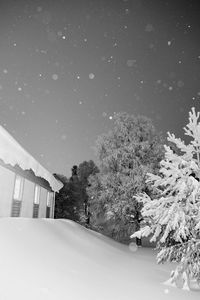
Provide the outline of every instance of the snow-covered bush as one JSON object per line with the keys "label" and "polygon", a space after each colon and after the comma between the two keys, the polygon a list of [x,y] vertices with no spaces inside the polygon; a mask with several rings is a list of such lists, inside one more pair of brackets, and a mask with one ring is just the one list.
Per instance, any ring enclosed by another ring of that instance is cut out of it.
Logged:
{"label": "snow-covered bush", "polygon": [[151,184],[156,196],[152,199],[146,194],[137,195],[137,200],[143,203],[142,215],[146,222],[146,226],[134,233],[131,237],[151,236],[150,242],[156,241],[158,250],[157,261],[161,263],[168,261],[177,262],[178,264],[175,270],[171,275],[170,282],[176,284],[177,280],[181,278],[183,288],[189,289],[190,279],[196,280],[200,285],[200,120],[199,122],[200,112],[196,113],[194,107],[189,114],[189,122],[184,129],[186,135],[190,137],[191,141],[186,145],[184,141],[175,137],[175,135],[168,133],[168,141],[175,146],[175,151],[169,146],[165,146],[165,158],[161,161],[159,175],[148,174],[147,182]]}

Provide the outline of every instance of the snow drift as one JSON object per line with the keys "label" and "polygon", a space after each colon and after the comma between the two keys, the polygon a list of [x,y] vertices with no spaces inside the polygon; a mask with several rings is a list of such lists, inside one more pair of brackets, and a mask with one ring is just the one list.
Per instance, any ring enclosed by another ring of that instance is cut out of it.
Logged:
{"label": "snow drift", "polygon": [[65,299],[72,300],[105,300],[156,299],[162,300],[163,299],[199,299],[200,295],[200,291],[196,290],[188,292],[164,285],[163,282],[168,279],[172,265],[156,265],[155,258],[155,251],[152,249],[144,248],[135,251],[135,247],[130,247],[119,244],[99,234],[86,229],[71,221],[65,220],[39,219],[7,218],[0,218],[0,235],[1,239],[0,254],[0,300],[16,299],[59,300]]}

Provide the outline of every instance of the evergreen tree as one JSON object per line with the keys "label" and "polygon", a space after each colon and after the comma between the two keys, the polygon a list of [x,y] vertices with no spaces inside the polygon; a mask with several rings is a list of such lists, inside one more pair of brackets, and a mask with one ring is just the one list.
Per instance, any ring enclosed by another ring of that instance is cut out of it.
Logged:
{"label": "evergreen tree", "polygon": [[73,220],[82,224],[83,225],[89,225],[89,216],[90,216],[88,204],[88,196],[86,192],[86,189],[88,185],[88,178],[91,174],[95,174],[98,170],[98,169],[94,162],[92,160],[88,161],[85,161],[78,166],[74,165],[71,170],[72,174],[68,180],[65,176],[58,174],[53,175],[64,184],[63,188],[56,194],[55,213],[55,218],[65,218]]}
{"label": "evergreen tree", "polygon": [[139,229],[141,220],[141,204],[133,200],[133,196],[139,192],[147,191],[148,187],[145,181],[146,173],[153,170],[155,171],[158,167],[158,162],[162,159],[163,148],[160,137],[157,133],[150,119],[142,116],[132,116],[125,113],[119,113],[114,116],[114,128],[109,132],[99,137],[96,143],[96,150],[99,163],[100,172],[89,178],[90,187],[87,189],[90,203],[91,221],[93,228],[99,230],[103,233],[117,240],[124,242],[128,239],[133,228]]}
{"label": "evergreen tree", "polygon": [[77,171],[80,185],[81,193],[81,198],[84,205],[85,218],[85,222],[86,226],[89,226],[90,224],[90,212],[88,199],[88,195],[86,190],[89,185],[88,179],[90,175],[94,175],[99,172],[98,168],[92,160],[88,160],[90,161],[85,161],[80,164],[79,165]]}
{"label": "evergreen tree", "polygon": [[64,184],[63,188],[58,192],[60,193],[56,193],[55,202],[55,218],[63,218],[70,219],[77,222],[81,223],[83,218],[84,212],[84,208],[83,203],[81,197],[81,187],[77,173],[78,169],[78,167],[73,165],[72,170],[72,175],[69,180],[68,178],[67,180],[65,176],[55,174],[54,176],[62,181]]}
{"label": "evergreen tree", "polygon": [[143,217],[146,221],[146,226],[131,236],[134,237],[149,236],[151,233],[151,241],[157,241],[157,246],[159,250],[157,257],[158,264],[168,261],[173,261],[178,262],[178,266],[171,274],[170,282],[176,284],[181,281],[183,289],[189,289],[190,279],[195,279],[200,285],[200,122],[198,121],[200,113],[196,113],[194,107],[189,114],[189,122],[184,129],[186,135],[192,139],[187,146],[181,139],[176,138],[174,134],[168,133],[168,141],[173,144],[178,151],[171,150],[173,148],[165,145],[165,158],[161,161],[159,175],[148,174],[148,183],[152,184],[155,194],[153,198],[146,194],[141,194],[136,197],[138,201],[142,202],[144,206],[142,210]]}

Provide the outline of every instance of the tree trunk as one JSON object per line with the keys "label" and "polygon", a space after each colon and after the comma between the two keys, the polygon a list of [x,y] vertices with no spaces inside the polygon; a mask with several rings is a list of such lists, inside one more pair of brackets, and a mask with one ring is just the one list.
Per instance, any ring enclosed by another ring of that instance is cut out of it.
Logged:
{"label": "tree trunk", "polygon": [[136,245],[138,246],[142,246],[142,240],[141,239],[136,237]]}
{"label": "tree trunk", "polygon": [[[142,246],[142,242],[141,238],[136,237],[136,245],[138,246]],[[140,229],[140,220],[136,220],[136,224],[135,222],[136,226],[136,229],[135,227],[136,231],[139,231]]]}
{"label": "tree trunk", "polygon": [[85,211],[86,223],[86,227],[90,225],[90,215],[91,215],[89,210],[89,206],[88,202],[85,202]]}

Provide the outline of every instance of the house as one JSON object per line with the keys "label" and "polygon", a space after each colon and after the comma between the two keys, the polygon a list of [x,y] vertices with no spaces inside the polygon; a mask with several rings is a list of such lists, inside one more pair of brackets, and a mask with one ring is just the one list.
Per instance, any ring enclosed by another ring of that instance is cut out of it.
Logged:
{"label": "house", "polygon": [[0,217],[13,217],[54,218],[55,192],[59,191],[62,188],[63,184],[59,181],[26,151],[22,147],[1,125],[0,128]]}

